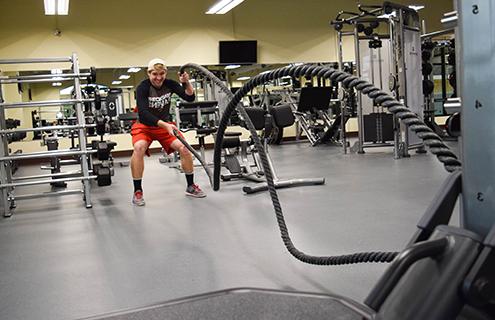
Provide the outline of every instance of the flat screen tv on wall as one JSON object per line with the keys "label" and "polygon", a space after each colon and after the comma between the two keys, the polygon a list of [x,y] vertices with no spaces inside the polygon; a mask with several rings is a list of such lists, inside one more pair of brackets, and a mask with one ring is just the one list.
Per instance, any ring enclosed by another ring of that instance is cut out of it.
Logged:
{"label": "flat screen tv on wall", "polygon": [[250,64],[257,63],[257,40],[242,40],[240,41],[219,41],[219,64]]}

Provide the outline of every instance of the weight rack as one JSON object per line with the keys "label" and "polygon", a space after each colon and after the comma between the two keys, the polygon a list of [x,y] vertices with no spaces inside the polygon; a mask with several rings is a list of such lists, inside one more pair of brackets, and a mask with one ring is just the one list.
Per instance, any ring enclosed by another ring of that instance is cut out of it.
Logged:
{"label": "weight rack", "polygon": [[[83,112],[83,102],[94,102],[94,99],[82,99],[80,78],[88,78],[95,79],[95,72],[93,68],[90,73],[80,73],[79,62],[76,52],[69,57],[63,57],[28,59],[0,59],[0,65],[7,64],[67,63],[71,63],[72,73],[20,76],[0,76],[0,194],[0,211],[4,217],[12,217],[12,211],[16,206],[16,201],[21,200],[37,198],[73,194],[83,194],[83,198],[86,208],[91,208],[90,180],[97,177],[90,174],[88,159],[89,154],[97,152],[94,150],[88,150],[85,130],[96,125],[86,124]],[[51,130],[60,129],[78,129],[79,148],[74,150],[58,150],[17,154],[10,154],[9,151],[7,138],[9,134],[17,132],[29,132]],[[62,105],[75,105],[77,124],[68,126],[49,126],[33,128],[6,129],[6,120],[5,109],[14,108],[59,106]],[[52,82],[73,81],[75,93],[75,99],[21,102],[17,103],[8,103],[4,101],[1,84],[10,84],[44,82]],[[48,174],[17,177],[12,177],[12,162],[17,160],[61,157],[63,156],[80,156],[80,170],[59,174]],[[67,190],[28,194],[15,195],[14,191],[16,187],[23,187],[41,184],[49,184],[55,182],[65,182],[68,181],[82,181],[82,189]],[[19,180],[31,180],[21,182]]]}

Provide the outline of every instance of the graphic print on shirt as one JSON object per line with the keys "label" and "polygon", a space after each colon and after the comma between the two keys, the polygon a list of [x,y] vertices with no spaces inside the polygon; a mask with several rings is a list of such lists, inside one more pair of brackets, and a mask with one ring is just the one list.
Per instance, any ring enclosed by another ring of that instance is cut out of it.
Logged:
{"label": "graphic print on shirt", "polygon": [[170,92],[163,95],[157,97],[153,97],[151,96],[148,98],[149,102],[149,108],[158,109],[164,108],[166,106],[170,104],[171,100],[171,94]]}

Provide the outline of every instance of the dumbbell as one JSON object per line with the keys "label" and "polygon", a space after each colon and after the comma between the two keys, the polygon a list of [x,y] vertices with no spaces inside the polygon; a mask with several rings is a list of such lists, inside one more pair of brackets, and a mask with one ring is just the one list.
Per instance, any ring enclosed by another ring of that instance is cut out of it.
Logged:
{"label": "dumbbell", "polygon": [[96,90],[94,94],[95,105],[95,109],[98,110],[102,109],[101,108],[101,97],[99,91],[100,90]]}
{"label": "dumbbell", "polygon": [[335,21],[331,21],[330,24],[333,25],[334,29],[337,31],[341,31],[343,28],[343,23],[341,22]]}
{"label": "dumbbell", "polygon": [[97,168],[96,173],[94,169],[93,171],[95,172],[93,173],[97,175],[97,182],[98,186],[107,186],[111,185],[112,181],[111,180],[112,171],[109,165],[107,164],[100,164]]}
{"label": "dumbbell", "polygon": [[96,134],[100,136],[102,136],[105,134],[106,130],[106,120],[104,117],[100,116],[96,116],[95,118],[96,126]]}
{"label": "dumbbell", "polygon": [[429,61],[431,57],[431,51],[427,50],[423,50],[422,53],[422,60],[425,61]]}
{"label": "dumbbell", "polygon": [[422,73],[424,77],[430,76],[429,75],[432,73],[433,69],[433,65],[431,63],[427,62],[423,62],[422,65]]}
{"label": "dumbbell", "polygon": [[430,80],[426,79],[424,79],[422,83],[423,89],[423,95],[427,96],[434,92],[434,82]]}
{"label": "dumbbell", "polygon": [[373,33],[374,29],[370,26],[366,27],[364,29],[364,34],[367,36],[371,36]]}
{"label": "dumbbell", "polygon": [[374,39],[369,41],[368,46],[369,44],[369,48],[375,49],[377,48],[381,48],[382,46],[382,42],[378,37]]}

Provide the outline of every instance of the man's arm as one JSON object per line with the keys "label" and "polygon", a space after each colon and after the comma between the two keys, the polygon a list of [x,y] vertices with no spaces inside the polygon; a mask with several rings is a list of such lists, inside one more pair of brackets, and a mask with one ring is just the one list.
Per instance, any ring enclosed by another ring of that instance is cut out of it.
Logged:
{"label": "man's arm", "polygon": [[141,122],[145,123],[149,123],[158,126],[157,122],[160,119],[150,112],[149,107],[149,99],[148,101],[149,93],[149,84],[148,86],[144,83],[143,83],[137,87],[136,93],[137,97],[136,97],[138,109],[139,118]]}
{"label": "man's arm", "polygon": [[176,93],[180,97],[185,100],[189,102],[191,102],[195,100],[195,96],[193,88],[190,82],[189,81],[189,76],[186,71],[182,74],[179,74],[179,82],[180,80],[181,84],[180,86],[176,81],[170,80],[170,84],[169,84],[174,93]]}
{"label": "man's arm", "polygon": [[[179,82],[183,85],[181,86],[185,89],[185,93],[189,96],[194,96],[194,91],[192,86],[189,80],[189,76],[187,72],[183,72],[181,75],[179,72]],[[192,102],[194,100],[193,98]]]}

